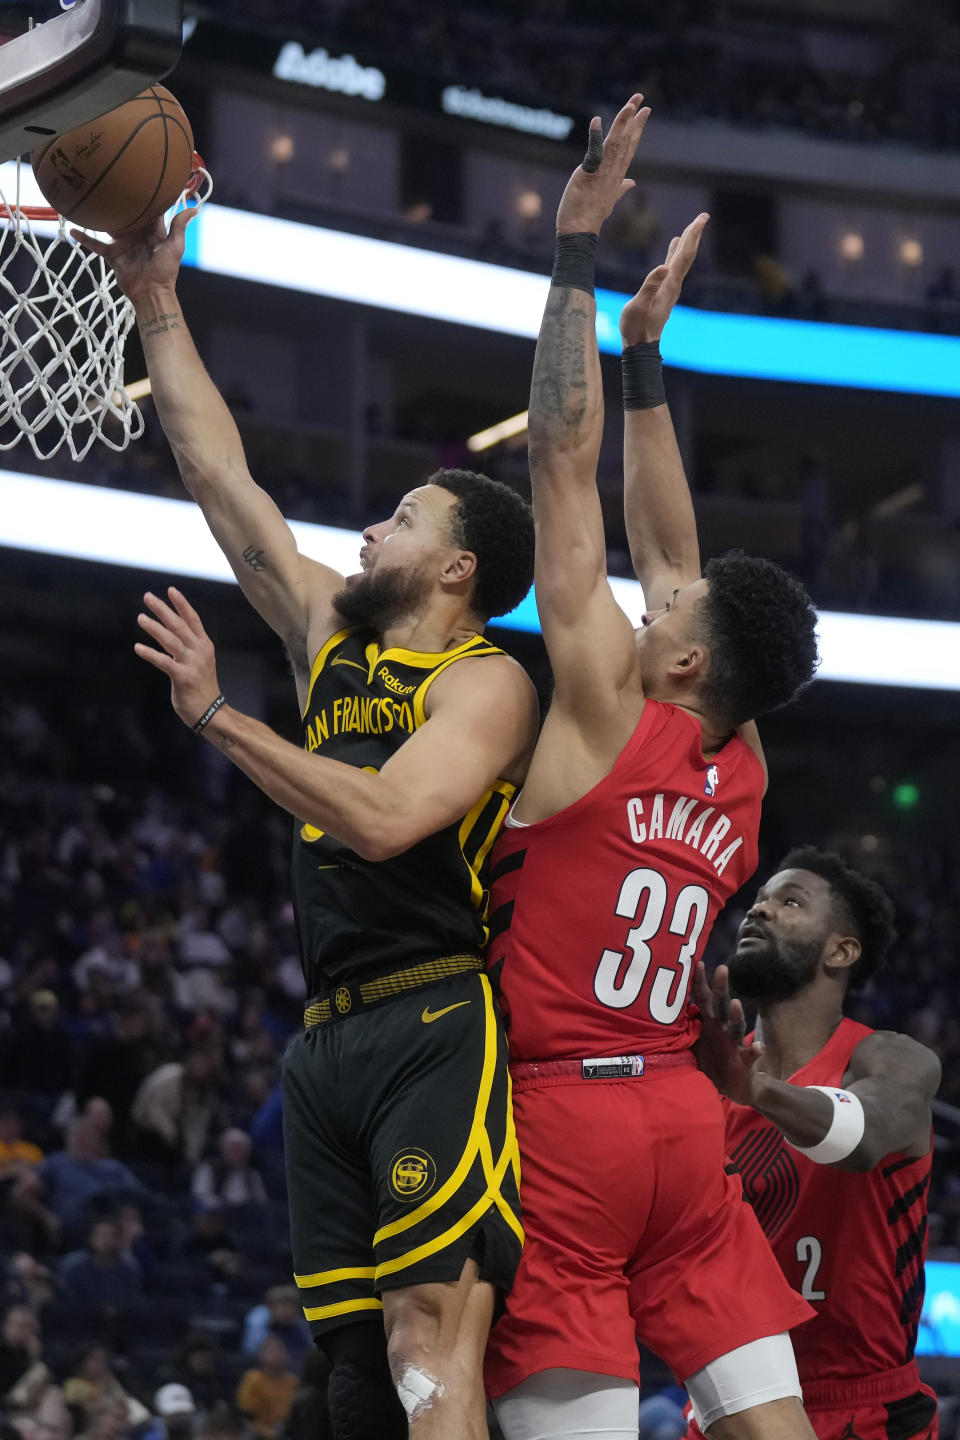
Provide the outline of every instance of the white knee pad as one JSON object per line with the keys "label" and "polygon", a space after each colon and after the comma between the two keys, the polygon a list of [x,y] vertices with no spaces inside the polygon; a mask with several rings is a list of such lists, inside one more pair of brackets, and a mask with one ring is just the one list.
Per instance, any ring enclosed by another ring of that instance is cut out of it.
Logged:
{"label": "white knee pad", "polygon": [[792,1345],[788,1333],[758,1339],[727,1353],[707,1365],[685,1381],[698,1425],[704,1433],[717,1420],[778,1399],[802,1396]]}
{"label": "white knee pad", "polygon": [[639,1392],[636,1382],[585,1371],[550,1369],[539,1372],[493,1401],[495,1413],[506,1440],[636,1440],[638,1429]]}

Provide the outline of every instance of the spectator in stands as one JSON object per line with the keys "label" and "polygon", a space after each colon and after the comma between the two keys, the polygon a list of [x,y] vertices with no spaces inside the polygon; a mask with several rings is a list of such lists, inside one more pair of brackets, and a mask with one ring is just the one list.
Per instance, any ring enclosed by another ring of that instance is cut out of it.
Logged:
{"label": "spectator in stands", "polygon": [[243,1267],[243,1258],[237,1241],[228,1229],[223,1207],[218,1200],[198,1204],[194,1214],[191,1232],[181,1243],[180,1254],[186,1256],[201,1256],[209,1266],[217,1279],[226,1279],[238,1273]]}
{"label": "spectator in stands", "polygon": [[137,1203],[127,1202],[118,1207],[114,1216],[120,1234],[121,1252],[135,1266],[145,1283],[149,1283],[150,1273],[158,1262],[158,1257],[147,1237],[141,1209]]}
{"label": "spectator in stands", "polygon": [[20,1112],[14,1106],[4,1106],[0,1111],[0,1182],[6,1182],[23,1169],[40,1163],[43,1159],[43,1152],[38,1146],[22,1138],[22,1120]]}
{"label": "spectator in stands", "polygon": [[47,1238],[58,1236],[64,1227],[82,1228],[89,1207],[95,1202],[142,1195],[143,1189],[135,1175],[120,1161],[103,1154],[101,1133],[87,1120],[79,1118],[68,1127],[65,1150],[54,1152],[40,1164],[21,1176],[14,1187],[12,1203],[25,1218],[36,1223]]}
{"label": "spectator in stands", "polygon": [[37,1386],[49,1382],[49,1372],[43,1362],[38,1320],[32,1311],[24,1305],[14,1305],[8,1309],[0,1329],[0,1404],[5,1408],[23,1408],[29,1403],[31,1393]]}
{"label": "spectator in stands", "polygon": [[197,1440],[250,1440],[251,1431],[249,1426],[233,1405],[225,1401],[219,1401],[207,1413],[199,1429]]}
{"label": "spectator in stands", "polygon": [[269,1181],[271,1174],[283,1178],[282,1092],[280,1084],[276,1083],[263,1094],[259,1105],[251,1118],[248,1129],[260,1160],[264,1164]]}
{"label": "spectator in stands", "polygon": [[78,992],[86,991],[94,982],[94,976],[113,996],[135,990],[140,984],[140,972],[138,964],[125,953],[123,938],[109,909],[95,911],[90,922],[90,945],[73,966],[70,974]]}
{"label": "spectator in stands", "polygon": [[193,1434],[197,1413],[193,1397],[186,1385],[169,1383],[160,1387],[155,1394],[153,1408],[157,1421],[137,1440],[189,1440]]}
{"label": "spectator in stands", "polygon": [[120,1227],[115,1218],[100,1218],[91,1225],[86,1247],[68,1254],[60,1264],[59,1275],[64,1289],[72,1300],[107,1318],[124,1314],[132,1309],[142,1295],[142,1279],[139,1268],[131,1257],[123,1252],[123,1239]]}
{"label": "spectator in stands", "polygon": [[57,1385],[48,1383],[44,1387],[38,1399],[31,1408],[30,1415],[37,1429],[39,1440],[71,1440],[73,1432],[73,1419],[70,1411],[65,1402],[62,1391]]}
{"label": "spectator in stands", "polygon": [[110,1143],[114,1122],[114,1116],[111,1105],[101,1096],[93,1096],[88,1099],[83,1108],[80,1118],[88,1122],[97,1135],[102,1153],[107,1154],[111,1147]]}
{"label": "spectator in stands", "polygon": [[46,988],[33,991],[29,998],[26,1019],[17,1024],[4,1044],[0,1061],[0,1081],[6,1088],[30,1094],[46,1102],[46,1108],[50,1109],[57,1098],[71,1087],[73,1068],[72,1043],[61,1017],[59,1000],[54,992]]}
{"label": "spectator in stands", "polygon": [[[63,1385],[63,1397],[79,1421],[78,1428],[89,1434],[98,1432],[97,1417],[109,1431],[112,1425],[117,1425],[116,1437],[142,1424],[149,1418],[149,1411],[137,1400],[127,1393],[114,1371],[108,1349],[99,1341],[92,1341],[82,1347],[75,1358],[73,1372]],[[122,1414],[103,1417],[100,1412],[107,1407],[115,1407]],[[102,1440],[114,1440],[112,1431],[110,1436],[104,1436]]]}
{"label": "spectator in stands", "polygon": [[118,1143],[127,1142],[130,1110],[134,1096],[147,1072],[145,1043],[148,1026],[148,1015],[146,1007],[138,996],[124,996],[118,1005],[112,1033],[91,1046],[81,1067],[75,1093],[78,1104],[83,1105],[93,1097],[102,1097],[108,1102],[114,1113]]}
{"label": "spectator in stands", "polygon": [[324,1355],[318,1348],[312,1346],[303,1356],[293,1400],[281,1433],[283,1440],[334,1440],[327,1397],[330,1366]]}
{"label": "spectator in stands", "polygon": [[198,1409],[209,1412],[213,1406],[226,1398],[229,1386],[222,1372],[221,1359],[215,1340],[207,1332],[196,1330],[187,1335],[164,1370],[164,1379],[183,1385],[189,1390]]}
{"label": "spectator in stands", "polygon": [[[178,926],[179,952],[177,967],[172,976],[175,1002],[179,1009],[194,1014],[205,1012],[221,1017],[233,1015],[237,1007],[236,992],[230,983],[232,959],[230,949],[211,925],[209,912],[205,906],[199,905],[183,913]],[[197,876],[198,882],[216,880],[222,889],[222,876],[203,870]]]}
{"label": "spectator in stands", "polygon": [[52,1297],[55,1289],[55,1283],[51,1271],[26,1251],[19,1251],[10,1257],[6,1264],[4,1279],[6,1298],[14,1304],[27,1306],[38,1317]]}
{"label": "spectator in stands", "polygon": [[262,1440],[271,1440],[278,1435],[290,1411],[297,1386],[297,1379],[291,1368],[290,1354],[284,1341],[278,1335],[267,1335],[261,1344],[258,1354],[259,1366],[244,1373],[237,1390],[236,1402],[239,1409],[250,1418],[256,1435]]}
{"label": "spectator in stands", "polygon": [[257,1064],[268,1064],[273,1061],[276,1050],[276,1038],[268,1027],[265,1012],[265,1001],[262,991],[258,990],[249,996],[234,1024],[230,1044],[230,1056],[235,1065],[242,1067]]}
{"label": "spectator in stands", "polygon": [[121,1440],[130,1435],[134,1427],[131,1423],[127,1407],[124,1402],[112,1399],[106,1399],[95,1406],[88,1414],[86,1427],[77,1440]]}
{"label": "spectator in stands", "polygon": [[250,1137],[241,1129],[233,1127],[223,1131],[219,1138],[217,1159],[201,1161],[194,1172],[191,1188],[195,1199],[203,1203],[218,1199],[224,1206],[264,1206],[267,1198],[262,1178],[251,1162],[253,1145]]}
{"label": "spectator in stands", "polygon": [[221,1053],[216,1045],[206,1045],[192,1051],[184,1061],[171,1061],[161,1065],[147,1076],[139,1087],[132,1106],[131,1117],[153,1155],[172,1166],[185,1162],[193,1166],[201,1159],[217,1110],[217,1087],[222,1071]]}
{"label": "spectator in stands", "polygon": [[267,1334],[276,1334],[285,1341],[292,1360],[296,1363],[311,1349],[312,1344],[309,1326],[304,1318],[297,1287],[289,1285],[276,1285],[267,1290],[263,1303],[253,1308],[245,1317],[241,1348],[244,1355],[256,1355]]}

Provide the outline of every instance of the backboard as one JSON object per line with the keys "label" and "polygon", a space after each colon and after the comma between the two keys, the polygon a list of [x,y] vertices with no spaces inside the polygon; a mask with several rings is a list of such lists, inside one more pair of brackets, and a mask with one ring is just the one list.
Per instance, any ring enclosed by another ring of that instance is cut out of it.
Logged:
{"label": "backboard", "polygon": [[163,77],[175,65],[181,50],[183,0],[58,0],[0,0],[0,163],[32,149],[46,137],[62,133],[127,101],[150,83]]}

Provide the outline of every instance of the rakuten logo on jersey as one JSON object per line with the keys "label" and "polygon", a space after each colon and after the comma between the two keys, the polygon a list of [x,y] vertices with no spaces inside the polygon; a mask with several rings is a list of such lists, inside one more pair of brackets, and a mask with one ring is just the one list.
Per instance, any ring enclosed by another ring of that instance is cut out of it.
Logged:
{"label": "rakuten logo on jersey", "polygon": [[691,846],[711,862],[718,874],[722,875],[730,860],[743,843],[742,836],[737,835],[721,852],[720,846],[726,839],[732,827],[730,819],[711,805],[704,805],[694,797],[679,796],[675,801],[669,815],[665,818],[666,801],[663,793],[656,793],[649,803],[649,812],[645,808],[645,801],[635,796],[627,802],[627,818],[631,840],[639,846],[657,840],[668,840]]}

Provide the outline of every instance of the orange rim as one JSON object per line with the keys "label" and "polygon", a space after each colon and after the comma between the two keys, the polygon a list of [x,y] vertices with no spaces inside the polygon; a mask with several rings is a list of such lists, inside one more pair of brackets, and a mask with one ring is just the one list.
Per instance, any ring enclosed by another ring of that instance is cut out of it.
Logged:
{"label": "orange rim", "polygon": [[193,165],[190,176],[184,191],[185,195],[191,198],[196,195],[202,182],[204,173],[209,173],[200,153],[194,150]]}
{"label": "orange rim", "polygon": [[[31,221],[55,221],[61,218],[60,213],[55,208],[49,207],[25,205],[17,206],[6,203],[0,196],[0,223],[9,223],[15,219],[18,214]],[[196,194],[202,181],[206,166],[200,154],[195,151],[193,158],[193,168],[184,192],[187,196],[192,197]]]}
{"label": "orange rim", "polygon": [[30,206],[22,205],[18,207],[4,203],[0,207],[0,223],[8,223],[15,219],[18,214],[30,220],[41,221],[59,220],[60,216],[57,210],[50,207]]}

